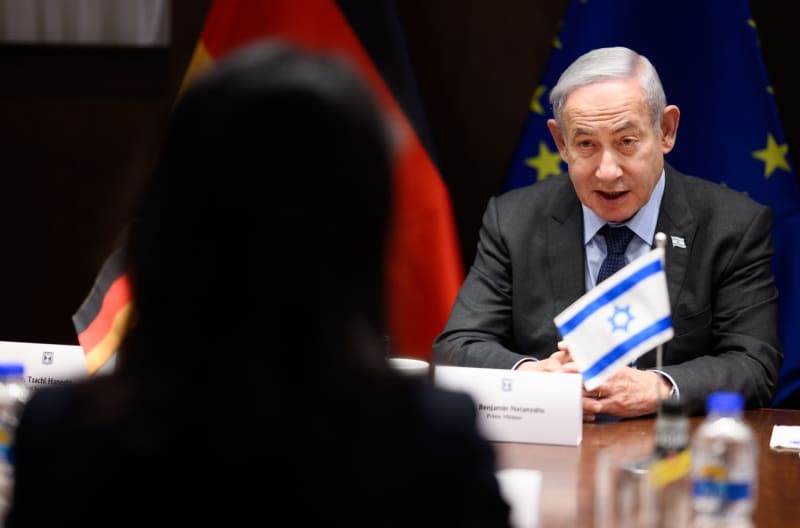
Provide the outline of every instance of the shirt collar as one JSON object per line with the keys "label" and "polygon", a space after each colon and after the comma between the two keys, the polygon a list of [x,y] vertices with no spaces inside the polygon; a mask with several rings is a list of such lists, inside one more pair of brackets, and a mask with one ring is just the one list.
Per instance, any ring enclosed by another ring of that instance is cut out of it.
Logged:
{"label": "shirt collar", "polygon": [[665,173],[663,169],[647,203],[627,222],[620,224],[607,222],[598,216],[595,212],[582,204],[584,232],[584,245],[588,244],[601,228],[607,223],[614,225],[627,225],[637,236],[648,244],[652,244],[654,237],[659,210],[665,187]]}

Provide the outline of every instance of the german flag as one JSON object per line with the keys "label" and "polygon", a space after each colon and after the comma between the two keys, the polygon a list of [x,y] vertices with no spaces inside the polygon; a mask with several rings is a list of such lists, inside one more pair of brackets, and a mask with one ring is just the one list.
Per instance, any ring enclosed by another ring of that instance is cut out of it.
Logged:
{"label": "german flag", "polygon": [[[394,2],[383,0],[364,2],[345,0],[214,0],[210,6],[202,33],[185,76],[183,86],[228,53],[257,40],[280,39],[308,49],[336,53],[348,57],[368,82],[393,126],[396,138],[393,183],[393,215],[386,268],[387,314],[393,354],[430,359],[432,341],[443,328],[463,278],[463,269],[448,191],[429,152],[430,146],[400,22]],[[128,274],[117,260],[108,259],[90,296],[103,300],[94,314],[73,317],[81,344],[94,365],[102,364],[119,345],[131,313],[130,302],[118,297],[130,293]],[[110,279],[100,280],[107,272]]]}
{"label": "german flag", "polygon": [[119,346],[132,320],[132,304],[130,275],[125,268],[124,247],[118,247],[106,260],[91,289],[89,294],[73,317],[73,323],[77,332],[79,342],[84,351],[89,375],[94,374],[110,361]]}

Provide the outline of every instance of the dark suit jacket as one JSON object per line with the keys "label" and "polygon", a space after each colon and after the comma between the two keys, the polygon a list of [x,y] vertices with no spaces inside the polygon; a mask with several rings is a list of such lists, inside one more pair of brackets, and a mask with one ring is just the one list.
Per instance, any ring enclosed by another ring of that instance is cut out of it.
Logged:
{"label": "dark suit jacket", "polygon": [[[40,389],[26,407],[17,435],[15,500],[5,527],[172,526],[364,526],[374,527],[449,526],[487,527],[508,526],[508,507],[501,497],[495,475],[493,447],[477,434],[474,402],[466,395],[442,391],[426,385],[418,390],[410,385],[393,387],[364,401],[333,397],[327,401],[299,400],[281,408],[281,423],[265,423],[238,436],[233,446],[226,435],[242,428],[234,415],[209,413],[207,422],[187,434],[182,444],[168,447],[163,437],[131,432],[115,423],[105,423],[86,411],[85,398],[74,388]],[[264,401],[266,407],[277,403]]]}
{"label": "dark suit jacket", "polygon": [[[771,270],[771,211],[742,194],[710,182],[681,174],[666,165],[666,184],[656,228],[667,235],[666,266],[675,338],[663,346],[664,371],[674,378],[691,413],[703,413],[705,397],[714,390],[741,391],[750,407],[769,406],[774,395],[782,355],[777,334],[776,291]],[[523,355],[544,358],[555,352],[559,336],[552,319],[585,292],[585,259],[582,212],[579,200],[566,174],[491,199],[485,212],[476,258],[461,289],[446,327],[434,344],[434,358],[437,363],[494,368],[511,368]],[[637,360],[639,368],[655,367],[655,350]],[[674,247],[670,236],[683,237],[686,248]]]}

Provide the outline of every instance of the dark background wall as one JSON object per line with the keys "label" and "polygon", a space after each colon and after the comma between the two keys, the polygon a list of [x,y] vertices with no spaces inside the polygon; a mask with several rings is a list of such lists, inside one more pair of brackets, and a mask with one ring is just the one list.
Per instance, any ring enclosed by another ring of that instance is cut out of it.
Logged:
{"label": "dark background wall", "polygon": [[[152,163],[169,111],[200,30],[209,0],[173,0],[172,44],[166,49],[138,49],[0,45],[0,241],[0,340],[76,343],[71,317],[87,293],[102,262],[129,218],[140,182]],[[398,4],[441,169],[451,194],[466,267],[473,259],[482,212],[488,198],[498,191],[526,114],[531,91],[541,76],[567,0],[501,0],[399,0]],[[796,22],[794,3],[759,0],[751,3],[795,168],[800,147],[800,103],[794,95],[792,37]]]}

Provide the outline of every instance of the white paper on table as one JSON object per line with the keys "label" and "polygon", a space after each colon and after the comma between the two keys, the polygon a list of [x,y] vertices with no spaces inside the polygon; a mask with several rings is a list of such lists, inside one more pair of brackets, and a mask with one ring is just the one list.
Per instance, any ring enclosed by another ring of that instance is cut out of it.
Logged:
{"label": "white paper on table", "polygon": [[776,450],[800,451],[800,426],[796,426],[774,425],[773,428],[769,444],[771,449]]}
{"label": "white paper on table", "polygon": [[539,524],[539,503],[542,473],[535,470],[513,468],[498,470],[496,474],[502,495],[511,508],[510,517],[510,525],[514,528],[537,528]]}

